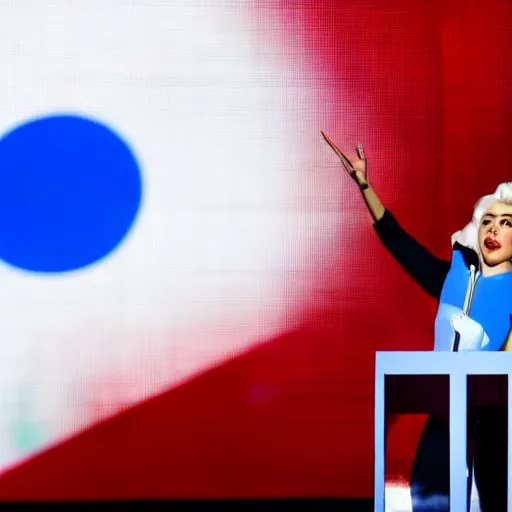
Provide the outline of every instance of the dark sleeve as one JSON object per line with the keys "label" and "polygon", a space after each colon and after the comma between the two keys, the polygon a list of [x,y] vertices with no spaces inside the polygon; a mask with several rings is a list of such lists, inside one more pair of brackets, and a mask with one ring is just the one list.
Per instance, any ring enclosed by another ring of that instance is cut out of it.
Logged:
{"label": "dark sleeve", "polygon": [[439,300],[442,288],[450,267],[450,262],[442,260],[434,256],[405,231],[399,224],[390,212],[386,210],[384,215],[374,226],[380,239],[384,245],[398,262],[429,295]]}

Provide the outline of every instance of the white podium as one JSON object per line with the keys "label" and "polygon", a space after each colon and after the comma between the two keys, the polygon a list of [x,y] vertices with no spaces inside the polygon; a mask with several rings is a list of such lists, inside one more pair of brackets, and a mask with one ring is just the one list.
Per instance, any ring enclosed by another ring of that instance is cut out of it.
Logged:
{"label": "white podium", "polygon": [[[467,441],[466,437],[467,415],[467,384],[469,375],[502,375],[508,377],[508,397],[505,406],[509,410],[508,433],[508,510],[512,510],[512,422],[509,417],[512,406],[512,352],[449,352],[376,352],[375,394],[374,485],[375,512],[385,512],[385,450],[386,376],[445,376],[449,385],[450,470],[450,511],[466,511],[467,502],[466,453]],[[431,399],[433,404],[438,398],[431,395],[439,390],[431,389],[413,390],[404,389],[405,394],[413,395],[423,394],[417,400]]]}

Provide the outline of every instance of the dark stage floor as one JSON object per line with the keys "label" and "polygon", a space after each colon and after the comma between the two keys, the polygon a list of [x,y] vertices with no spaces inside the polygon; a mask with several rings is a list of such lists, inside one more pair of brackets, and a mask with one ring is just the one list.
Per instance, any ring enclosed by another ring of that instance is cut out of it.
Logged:
{"label": "dark stage floor", "polygon": [[0,503],[1,510],[19,509],[28,510],[97,510],[104,505],[115,510],[142,510],[146,511],[157,510],[184,512],[201,512],[222,511],[233,512],[237,511],[244,512],[258,512],[287,511],[294,512],[298,510],[320,512],[371,512],[373,508],[373,500],[357,499],[309,499],[299,500],[284,500],[204,501],[134,501],[130,502],[122,501],[114,501],[102,502],[98,501],[90,502],[33,503],[29,504]]}

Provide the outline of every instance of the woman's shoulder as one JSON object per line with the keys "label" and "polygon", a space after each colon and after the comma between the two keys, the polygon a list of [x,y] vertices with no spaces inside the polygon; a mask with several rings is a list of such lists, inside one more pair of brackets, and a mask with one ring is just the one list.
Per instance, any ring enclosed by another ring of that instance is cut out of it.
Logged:
{"label": "woman's shoulder", "polygon": [[480,266],[480,259],[476,251],[469,247],[463,245],[456,241],[453,246],[452,253],[452,265],[456,264],[460,264],[469,270],[473,266],[478,270]]}

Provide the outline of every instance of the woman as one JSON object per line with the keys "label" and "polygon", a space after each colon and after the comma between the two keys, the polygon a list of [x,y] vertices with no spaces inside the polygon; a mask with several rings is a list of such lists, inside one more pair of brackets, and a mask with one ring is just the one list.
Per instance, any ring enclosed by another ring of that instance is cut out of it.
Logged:
{"label": "woman", "polygon": [[[476,205],[472,220],[464,229],[452,236],[452,257],[450,262],[436,258],[404,231],[389,211],[384,207],[368,181],[366,171],[366,160],[359,145],[358,150],[359,158],[351,159],[337,148],[322,131],[324,137],[341,159],[342,165],[358,186],[375,223],[377,233],[386,248],[425,291],[440,302],[435,324],[434,350],[456,351],[461,350],[512,350],[512,183],[501,184],[493,195],[483,197]],[[507,412],[487,408],[469,411],[468,436],[475,447],[474,453],[468,454],[468,469],[473,470],[482,512],[507,512]],[[449,510],[449,431],[447,419],[431,415],[426,424],[417,449],[410,482],[413,511],[435,510],[440,511]],[[468,481],[468,493],[471,486]]]}

